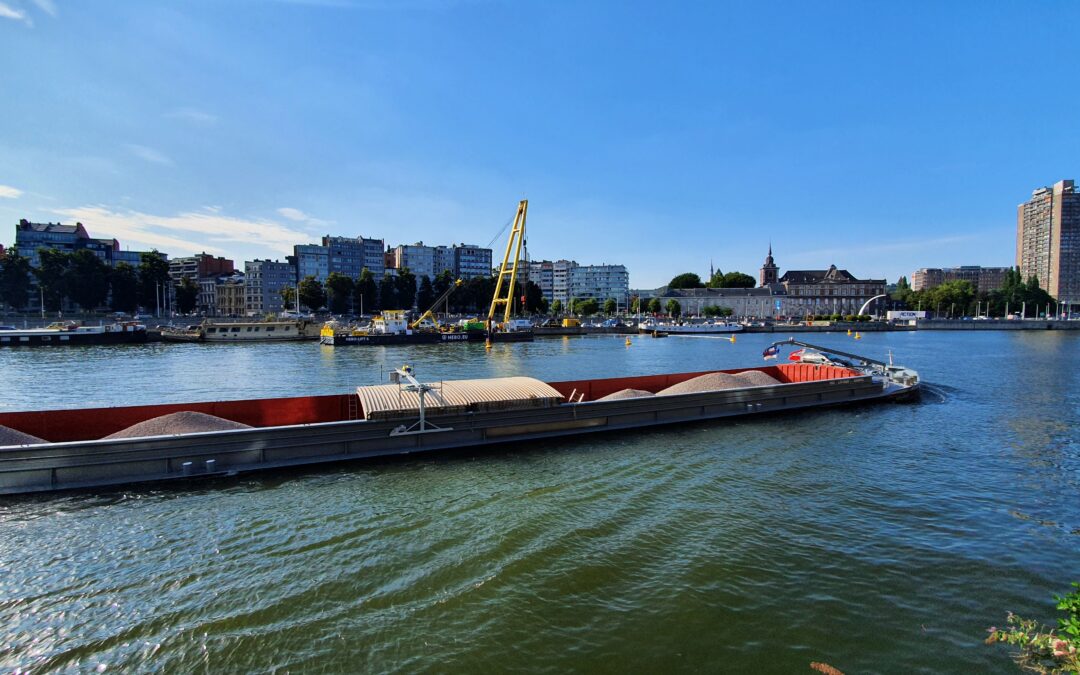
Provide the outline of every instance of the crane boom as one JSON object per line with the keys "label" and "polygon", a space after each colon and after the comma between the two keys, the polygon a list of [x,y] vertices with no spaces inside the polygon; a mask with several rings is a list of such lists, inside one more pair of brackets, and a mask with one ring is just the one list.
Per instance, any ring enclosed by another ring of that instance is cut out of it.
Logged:
{"label": "crane boom", "polygon": [[[494,320],[496,312],[500,306],[504,307],[503,323],[509,322],[512,311],[512,306],[521,251],[525,238],[525,228],[528,200],[521,200],[519,204],[498,276],[488,316],[489,323]],[[511,252],[514,253],[511,261]]]}
{"label": "crane boom", "polygon": [[456,279],[439,298],[434,301],[430,308],[427,309],[420,317],[410,324],[410,329],[415,329],[421,322],[430,317],[434,320],[434,313],[438,306],[452,293],[464,283],[462,279]]}

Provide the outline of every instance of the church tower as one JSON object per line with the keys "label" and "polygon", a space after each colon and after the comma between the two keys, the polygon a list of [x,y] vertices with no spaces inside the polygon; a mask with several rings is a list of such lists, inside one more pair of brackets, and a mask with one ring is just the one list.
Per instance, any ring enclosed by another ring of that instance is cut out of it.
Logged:
{"label": "church tower", "polygon": [[779,278],[779,267],[775,264],[770,243],[768,253],[763,265],[760,269],[759,278],[760,286],[764,286],[777,283]]}

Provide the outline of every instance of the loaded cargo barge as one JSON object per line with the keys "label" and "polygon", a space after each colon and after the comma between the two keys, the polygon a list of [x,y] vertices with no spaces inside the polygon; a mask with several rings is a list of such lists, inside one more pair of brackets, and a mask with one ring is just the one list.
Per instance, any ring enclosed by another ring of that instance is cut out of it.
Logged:
{"label": "loaded cargo barge", "polygon": [[[756,368],[556,382],[523,377],[420,383],[408,368],[395,371],[395,383],[358,387],[355,393],[332,395],[89,409],[0,413],[0,426],[38,438],[38,444],[0,446],[0,494],[28,493],[224,475],[250,471],[445,450],[666,425],[682,425],[705,420],[898,399],[918,395],[919,375],[910,369],[859,357],[855,364],[824,357],[816,363],[786,363]],[[213,415],[233,429],[164,435],[105,438],[125,429],[177,413]],[[670,387],[691,384],[704,376],[748,383],[723,389],[664,394]],[[607,397],[633,390],[630,398]]]}

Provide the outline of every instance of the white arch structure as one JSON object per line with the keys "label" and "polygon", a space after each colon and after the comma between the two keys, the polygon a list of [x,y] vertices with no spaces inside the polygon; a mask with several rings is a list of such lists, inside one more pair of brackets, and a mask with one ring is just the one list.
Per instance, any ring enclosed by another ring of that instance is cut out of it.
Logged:
{"label": "white arch structure", "polygon": [[869,306],[872,302],[878,299],[887,297],[887,294],[879,294],[871,298],[864,303],[857,314],[861,315],[865,313]]}

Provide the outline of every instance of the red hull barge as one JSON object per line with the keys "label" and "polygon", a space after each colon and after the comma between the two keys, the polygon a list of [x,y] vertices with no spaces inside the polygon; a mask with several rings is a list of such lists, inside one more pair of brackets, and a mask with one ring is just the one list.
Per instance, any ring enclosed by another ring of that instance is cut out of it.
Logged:
{"label": "red hull barge", "polygon": [[[515,408],[493,398],[482,404],[441,408],[432,406],[430,393],[425,423],[419,423],[415,409],[383,411],[364,410],[382,399],[350,394],[87,409],[0,413],[0,425],[48,440],[45,444],[0,447],[0,495],[221,475],[275,468],[472,447],[545,438],[686,423],[728,417],[902,398],[918,393],[917,373],[895,367],[893,373],[830,365],[782,364],[760,368],[544,383],[531,381],[554,392],[541,407]],[[251,428],[174,435],[116,439],[103,438],[140,422],[180,411],[201,412],[244,424]],[[707,373],[739,373],[754,369],[774,378],[780,383],[693,393],[600,401],[605,396],[628,388],[656,392]]]}

